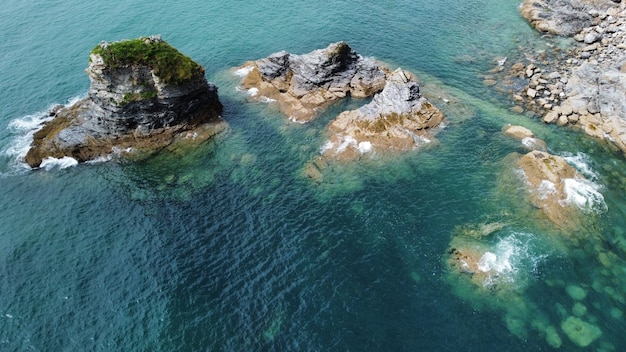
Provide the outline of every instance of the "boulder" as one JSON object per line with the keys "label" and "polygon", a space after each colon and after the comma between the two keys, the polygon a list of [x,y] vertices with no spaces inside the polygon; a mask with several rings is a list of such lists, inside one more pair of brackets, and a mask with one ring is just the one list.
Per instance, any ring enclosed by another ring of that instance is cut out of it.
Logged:
{"label": "boulder", "polygon": [[503,132],[507,135],[519,140],[523,140],[525,138],[533,138],[535,137],[532,131],[526,128],[521,126],[512,125],[508,125],[504,127]]}
{"label": "boulder", "polygon": [[381,91],[385,85],[386,75],[386,70],[380,67],[373,59],[365,58],[357,54],[346,42],[338,42],[329,45],[326,49],[319,49],[303,55],[290,54],[284,51],[273,54],[266,58],[245,63],[237,72],[243,76],[241,86],[255,97],[276,100],[282,112],[295,121],[304,123],[310,121],[316,117],[319,110],[349,94],[354,97],[360,98],[369,97]]}
{"label": "boulder", "polygon": [[602,196],[575,168],[568,164],[564,158],[536,150],[526,154],[519,159],[517,163],[524,176],[528,191],[528,200],[544,214],[550,221],[563,228],[569,228],[574,225],[579,217],[575,211],[581,210],[585,211],[598,208],[604,205],[604,200]]}
{"label": "boulder", "polygon": [[375,95],[371,102],[355,110],[344,112],[328,125],[327,129],[331,136],[323,148],[322,154],[332,159],[348,160],[357,159],[362,154],[374,151],[406,151],[431,142],[433,138],[433,131],[444,119],[442,112],[421,95],[420,88],[413,75],[399,68],[391,73],[387,79],[383,91]]}
{"label": "boulder", "polygon": [[158,36],[153,36],[111,43],[103,42],[92,50],[86,71],[91,81],[88,97],[71,106],[64,107],[55,112],[55,118],[45,124],[34,136],[33,142],[24,160],[32,167],[38,167],[44,159],[49,157],[58,158],[68,156],[82,162],[109,155],[115,148],[152,149],[166,146],[178,138],[187,138],[184,132],[194,131],[193,139],[208,138],[226,127],[220,116],[222,109],[215,86],[207,82],[204,76],[204,68],[172,47]]}

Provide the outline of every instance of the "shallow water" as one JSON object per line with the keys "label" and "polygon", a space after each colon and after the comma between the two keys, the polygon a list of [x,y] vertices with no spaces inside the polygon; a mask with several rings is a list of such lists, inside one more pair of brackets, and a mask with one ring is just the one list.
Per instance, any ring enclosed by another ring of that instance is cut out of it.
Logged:
{"label": "shallow water", "polygon": [[[394,1],[378,4],[336,1],[322,5],[292,1],[271,1],[252,5],[208,1],[111,4],[19,1],[9,0],[0,10],[4,40],[0,41],[0,189],[0,350],[151,350],[174,351],[219,350],[355,350],[522,351],[551,349],[545,333],[553,326],[565,351],[579,348],[561,329],[568,316],[578,316],[603,331],[588,349],[618,351],[626,348],[623,293],[626,249],[626,190],[624,158],[603,144],[508,111],[509,101],[482,85],[482,75],[495,66],[496,57],[515,57],[518,48],[546,50],[548,41],[535,34],[517,14],[518,1]],[[84,71],[89,50],[101,41],[157,34],[206,67],[208,79],[218,84],[229,130],[199,148],[173,148],[139,161],[116,161],[32,171],[17,161],[33,127],[49,107],[86,93],[89,83]],[[378,156],[329,170],[320,186],[301,177],[304,165],[318,154],[325,140],[324,127],[339,111],[365,103],[354,99],[334,106],[309,125],[289,123],[272,104],[249,103],[230,68],[280,50],[303,53],[345,39],[356,51],[417,73],[424,93],[447,113],[448,121],[431,146],[393,158]],[[521,144],[499,133],[506,123],[523,124],[548,143],[552,153],[567,156],[593,183],[604,200],[603,208],[581,213],[585,221],[567,237],[544,223],[524,200],[523,186],[505,157],[513,152],[523,153]],[[506,226],[483,241],[508,283],[499,290],[480,290],[451,273],[446,263],[449,241],[464,225],[505,222]],[[453,97],[449,105],[439,98],[441,90]],[[581,300],[572,297],[579,287],[585,294]]]}

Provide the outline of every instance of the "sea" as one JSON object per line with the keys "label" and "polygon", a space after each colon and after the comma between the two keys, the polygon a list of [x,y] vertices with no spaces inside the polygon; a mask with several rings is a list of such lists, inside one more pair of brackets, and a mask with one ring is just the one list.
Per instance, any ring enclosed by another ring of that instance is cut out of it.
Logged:
{"label": "sea", "polygon": [[[626,345],[626,163],[623,155],[608,143],[586,137],[580,131],[543,124],[539,116],[511,112],[512,97],[484,84],[484,78],[504,60],[529,62],[535,58],[564,51],[573,42],[536,33],[519,14],[520,0],[443,0],[327,1],[266,0],[257,2],[200,0],[165,1],[4,0],[0,13],[0,351],[625,351]],[[34,133],[48,117],[49,108],[85,97],[90,84],[85,72],[90,50],[100,43],[160,34],[167,42],[205,67],[207,79],[218,86],[228,130],[201,145],[172,147],[142,158],[111,157],[80,165],[71,159],[51,160],[35,171],[22,162]],[[360,107],[368,100],[348,99],[326,109],[310,124],[293,123],[272,103],[253,101],[239,88],[238,66],[283,50],[300,55],[342,40],[360,54],[416,74],[423,94],[446,114],[445,126],[428,146],[396,155],[372,153],[353,163],[330,165],[320,183],[308,179],[302,171],[319,153],[327,136],[325,126],[341,111]],[[513,157],[527,152],[522,143],[501,133],[507,123],[527,127],[547,143],[549,153],[563,157],[586,178],[567,183],[577,225],[564,231],[552,225],[528,201],[526,186]],[[460,272],[450,265],[451,246],[460,237],[483,254],[480,265],[493,273],[488,280],[476,285],[469,273]]]}

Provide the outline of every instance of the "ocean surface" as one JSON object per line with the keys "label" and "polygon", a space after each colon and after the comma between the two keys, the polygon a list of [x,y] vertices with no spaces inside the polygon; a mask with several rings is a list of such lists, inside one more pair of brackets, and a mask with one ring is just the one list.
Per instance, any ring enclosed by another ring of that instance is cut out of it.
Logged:
{"label": "ocean surface", "polygon": [[[570,43],[540,36],[518,15],[519,0],[359,1],[168,1],[67,1],[5,0],[0,13],[0,351],[479,351],[626,351],[626,186],[624,157],[608,146],[570,130],[544,125],[536,118],[510,112],[511,98],[483,85],[483,76],[504,57],[512,61]],[[207,78],[218,86],[229,130],[199,147],[170,149],[141,160],[119,160],[77,165],[66,159],[33,171],[20,161],[48,109],[86,95],[88,54],[97,43],[157,34],[205,67]],[[305,53],[343,39],[359,53],[414,72],[422,84],[422,92],[447,114],[446,126],[430,146],[393,157],[372,157],[328,169],[321,185],[303,178],[303,168],[318,154],[325,139],[324,127],[339,111],[364,104],[356,99],[335,105],[309,125],[291,123],[271,104],[252,102],[240,90],[232,68],[278,51]],[[525,200],[524,187],[507,155],[525,152],[521,144],[500,132],[507,123],[523,125],[547,142],[551,153],[564,157],[587,177],[587,183],[576,185],[582,225],[564,234],[544,224]],[[447,265],[450,242],[464,230],[499,223],[497,232],[480,240],[490,253],[488,265],[498,270],[498,285],[479,288]]]}

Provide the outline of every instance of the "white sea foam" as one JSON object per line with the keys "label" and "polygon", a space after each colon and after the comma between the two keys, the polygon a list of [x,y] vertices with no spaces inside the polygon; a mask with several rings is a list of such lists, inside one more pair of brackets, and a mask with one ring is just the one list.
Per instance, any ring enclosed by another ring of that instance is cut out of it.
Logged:
{"label": "white sea foam", "polygon": [[598,179],[598,175],[591,166],[592,161],[588,155],[584,153],[580,152],[575,154],[568,153],[562,156],[566,162],[571,165],[587,178],[595,181]]}
{"label": "white sea foam", "polygon": [[243,77],[247,76],[254,68],[254,66],[246,66],[244,67],[243,67],[234,71],[234,73],[236,76]]}
{"label": "white sea foam", "polygon": [[112,160],[113,156],[112,154],[108,154],[105,156],[101,156],[91,160],[85,162],[85,164],[98,164],[107,162]]}
{"label": "white sea foam", "polygon": [[[8,129],[11,140],[6,148],[1,151],[2,154],[14,160],[14,168],[22,170],[31,168],[23,161],[27,153],[33,140],[34,133],[41,128],[44,123],[53,119],[49,112],[59,105],[55,103],[50,105],[47,109],[12,120],[8,125]],[[66,104],[66,106],[72,105],[86,97],[83,95],[71,98]]]}
{"label": "white sea foam", "polygon": [[361,154],[367,153],[372,151],[373,147],[371,143],[372,142],[366,141],[362,142],[361,141],[358,145],[358,149]]}
{"label": "white sea foam", "polygon": [[78,165],[78,161],[71,157],[65,156],[61,158],[48,157],[43,159],[39,167],[48,170],[59,169],[63,169],[71,167]]}
{"label": "white sea foam", "polygon": [[599,192],[600,186],[594,182],[584,179],[563,179],[564,186],[564,190],[567,196],[565,200],[561,201],[561,205],[568,204],[573,205],[584,211],[590,212],[591,211],[605,211],[607,208],[603,195]]}
{"label": "white sea foam", "polygon": [[24,157],[28,151],[33,138],[33,135],[37,130],[41,128],[42,124],[52,119],[47,112],[41,112],[19,118],[14,120],[9,123],[8,128],[14,139],[2,153],[10,157],[16,157],[20,159]]}
{"label": "white sea foam", "polygon": [[330,150],[334,148],[334,143],[329,140],[320,148],[320,154],[324,154],[327,150]]}
{"label": "white sea foam", "polygon": [[259,96],[259,101],[260,101],[264,103],[269,103],[267,104],[274,102],[276,102],[276,100],[265,96],[261,96],[260,98]]}
{"label": "white sea foam", "polygon": [[478,263],[478,269],[483,272],[494,271],[498,273],[505,273],[513,270],[513,269],[509,260],[511,253],[508,252],[503,255],[502,254],[499,256],[491,252],[486,252],[480,259]]}
{"label": "white sea foam", "polygon": [[343,139],[342,143],[337,147],[336,152],[339,153],[343,152],[344,150],[350,146],[356,147],[357,145],[357,140],[351,136],[345,136]]}
{"label": "white sea foam", "polygon": [[549,196],[557,193],[556,185],[552,182],[547,180],[542,180],[537,190],[539,194],[540,199],[544,200],[548,198]]}
{"label": "white sea foam", "polygon": [[499,239],[490,251],[485,252],[478,262],[478,269],[483,272],[490,274],[483,284],[486,286],[503,283],[512,284],[515,286],[523,286],[531,276],[535,274],[539,263],[547,256],[536,252],[531,245],[535,242],[532,234],[514,232],[507,236]]}
{"label": "white sea foam", "polygon": [[259,90],[258,88],[253,88],[255,87],[248,89],[246,93],[251,96],[254,97],[258,94]]}

